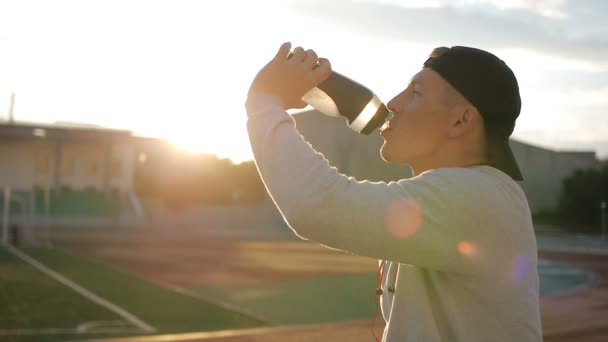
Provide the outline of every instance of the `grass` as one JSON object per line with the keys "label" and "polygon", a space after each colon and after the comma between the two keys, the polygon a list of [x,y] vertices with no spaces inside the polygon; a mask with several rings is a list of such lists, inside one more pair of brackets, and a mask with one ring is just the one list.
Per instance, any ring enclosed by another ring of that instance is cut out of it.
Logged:
{"label": "grass", "polygon": [[[259,327],[267,324],[248,316],[227,310],[213,304],[167,289],[100,264],[54,249],[25,249],[23,251],[43,264],[96,294],[121,307],[156,328],[159,333],[173,333]],[[0,319],[0,329],[74,328],[81,323],[99,320],[121,320],[119,316],[91,302],[15,257],[4,248],[0,248]],[[1,341],[46,341],[65,340],[65,337],[50,335],[31,337],[0,336]]]}
{"label": "grass", "polygon": [[[361,274],[357,275],[323,277],[301,280],[283,281],[259,285],[212,287],[200,287],[191,289],[203,295],[220,299],[235,306],[240,307],[267,319],[277,324],[308,324],[330,322],[344,320],[354,320],[371,319],[375,311],[374,295],[375,281],[376,274]],[[588,273],[573,267],[552,263],[544,263],[539,266],[540,286],[540,295],[554,295],[569,289],[577,287],[589,282],[590,278]]]}
{"label": "grass", "polygon": [[[75,328],[78,324],[89,321],[104,320],[114,320],[119,319],[115,314],[97,305],[93,305],[75,292],[40,272],[11,254],[5,248],[0,248],[0,329],[37,329],[60,328]],[[33,337],[0,336],[2,341],[12,341],[39,340]]]}
{"label": "grass", "polygon": [[374,293],[376,274],[358,274],[360,275],[337,276],[285,281],[252,286],[210,287],[200,287],[191,289],[205,296],[210,296],[246,309],[268,319],[277,324],[307,324],[346,320],[371,319],[375,311]]}

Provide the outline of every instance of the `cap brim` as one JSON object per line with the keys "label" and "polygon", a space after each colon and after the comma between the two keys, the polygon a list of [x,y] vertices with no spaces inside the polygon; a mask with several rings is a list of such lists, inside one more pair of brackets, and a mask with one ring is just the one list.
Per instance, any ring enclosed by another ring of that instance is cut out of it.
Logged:
{"label": "cap brim", "polygon": [[501,140],[489,142],[488,147],[488,151],[489,165],[495,167],[508,175],[516,181],[523,181],[523,176],[510,147],[508,140],[500,139]]}

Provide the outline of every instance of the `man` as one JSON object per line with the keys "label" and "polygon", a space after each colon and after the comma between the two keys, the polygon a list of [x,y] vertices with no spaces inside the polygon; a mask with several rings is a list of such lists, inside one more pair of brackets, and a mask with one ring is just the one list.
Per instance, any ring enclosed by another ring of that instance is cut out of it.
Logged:
{"label": "man", "polygon": [[378,294],[386,325],[382,341],[542,341],[539,307],[539,287],[536,244],[529,208],[524,193],[516,181],[523,178],[507,143],[521,106],[516,78],[504,62],[488,52],[466,47],[437,48],[405,89],[388,103],[392,117],[381,133],[385,140],[380,153],[388,163],[411,165],[414,177],[397,182],[385,183],[360,182],[339,173],[301,137],[286,109],[304,107],[301,97],[328,77],[332,69],[327,59],[319,59],[314,51],[296,47],[290,56],[290,43],[282,45],[274,58],[259,72],[252,84],[247,101],[248,129],[257,167],[268,190],[287,222],[298,235],[330,247],[382,260]]}

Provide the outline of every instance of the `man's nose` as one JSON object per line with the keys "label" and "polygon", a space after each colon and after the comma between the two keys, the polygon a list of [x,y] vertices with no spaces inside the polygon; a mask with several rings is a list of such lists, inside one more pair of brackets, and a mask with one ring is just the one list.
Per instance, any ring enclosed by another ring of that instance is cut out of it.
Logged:
{"label": "man's nose", "polygon": [[400,94],[391,99],[387,104],[387,108],[393,113],[398,112],[400,107]]}

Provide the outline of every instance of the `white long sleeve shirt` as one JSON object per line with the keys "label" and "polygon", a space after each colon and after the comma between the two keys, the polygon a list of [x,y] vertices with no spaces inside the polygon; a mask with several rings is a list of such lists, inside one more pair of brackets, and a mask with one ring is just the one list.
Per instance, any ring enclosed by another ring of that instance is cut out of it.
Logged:
{"label": "white long sleeve shirt", "polygon": [[[412,178],[390,183],[359,181],[341,174],[296,131],[294,119],[284,110],[278,98],[257,93],[248,100],[248,132],[257,167],[267,189],[286,221],[298,236],[334,248],[387,261],[382,283],[381,310],[386,323],[382,341],[510,341],[543,341],[539,308],[539,282],[537,270],[537,249],[527,200],[520,186],[507,175],[489,166],[434,169]],[[394,294],[386,290],[395,279],[396,289]]]}

